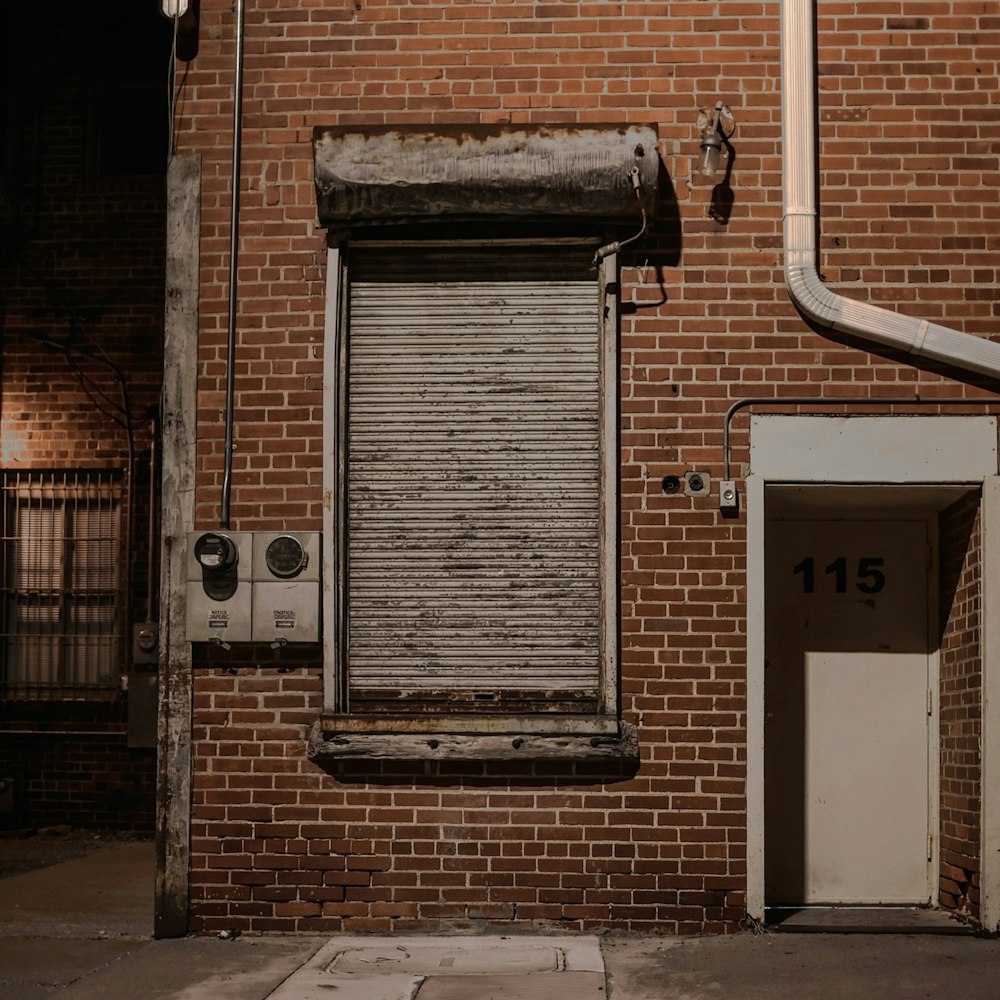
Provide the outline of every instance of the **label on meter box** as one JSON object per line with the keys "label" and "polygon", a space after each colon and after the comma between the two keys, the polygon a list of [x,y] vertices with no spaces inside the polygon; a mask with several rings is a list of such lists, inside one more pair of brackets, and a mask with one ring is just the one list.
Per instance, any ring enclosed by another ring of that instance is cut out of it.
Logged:
{"label": "label on meter box", "polygon": [[230,621],[229,610],[209,610],[208,627],[211,629],[223,629],[228,628]]}
{"label": "label on meter box", "polygon": [[320,642],[319,618],[320,598],[319,582],[313,581],[289,582],[255,581],[252,593],[253,612],[252,617],[253,641],[266,642],[281,638],[287,642]]}
{"label": "label on meter box", "polygon": [[277,629],[294,629],[296,624],[296,612],[293,610],[282,610],[274,609],[274,627]]}

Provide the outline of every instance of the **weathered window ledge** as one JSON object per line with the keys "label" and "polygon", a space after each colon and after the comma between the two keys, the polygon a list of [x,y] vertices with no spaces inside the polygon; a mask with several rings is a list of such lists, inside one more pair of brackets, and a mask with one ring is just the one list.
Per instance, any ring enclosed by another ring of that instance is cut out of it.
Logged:
{"label": "weathered window ledge", "polygon": [[325,715],[312,727],[307,755],[314,760],[520,760],[543,759],[555,760],[628,761],[638,759],[638,740],[636,728],[606,716],[468,716],[440,717],[401,716],[389,717]]}

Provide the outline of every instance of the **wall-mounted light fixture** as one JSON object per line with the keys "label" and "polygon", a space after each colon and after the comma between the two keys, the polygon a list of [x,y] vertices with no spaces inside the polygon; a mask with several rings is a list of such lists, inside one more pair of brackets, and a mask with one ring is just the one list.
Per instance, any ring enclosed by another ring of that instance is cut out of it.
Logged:
{"label": "wall-mounted light fixture", "polygon": [[177,19],[183,16],[187,11],[189,7],[189,0],[161,0],[161,11],[164,16],[173,19]]}
{"label": "wall-mounted light fixture", "polygon": [[729,139],[736,128],[731,110],[721,101],[717,101],[714,111],[710,113],[703,110],[699,115],[698,126],[701,136],[699,169],[703,176],[712,177],[718,172],[723,145],[729,150]]}
{"label": "wall-mounted light fixture", "polygon": [[723,147],[726,152],[724,176],[714,185],[707,213],[712,220],[721,225],[727,225],[733,209],[735,197],[730,183],[736,155],[730,140],[735,131],[735,122],[731,109],[719,100],[711,113],[703,109],[699,112],[698,129],[701,137],[699,163],[700,174],[714,179],[719,171]]}

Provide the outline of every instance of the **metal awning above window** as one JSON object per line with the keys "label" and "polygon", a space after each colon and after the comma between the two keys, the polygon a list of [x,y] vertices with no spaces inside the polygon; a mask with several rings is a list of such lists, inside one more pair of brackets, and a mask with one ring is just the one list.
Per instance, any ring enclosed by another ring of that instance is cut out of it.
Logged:
{"label": "metal awning above window", "polygon": [[606,221],[636,220],[641,210],[629,172],[638,167],[642,202],[649,211],[655,196],[659,167],[656,128],[636,125],[520,128],[510,125],[421,128],[315,128],[314,133],[315,177],[320,225],[327,227],[372,222],[405,222],[443,218],[519,218],[572,217]]}

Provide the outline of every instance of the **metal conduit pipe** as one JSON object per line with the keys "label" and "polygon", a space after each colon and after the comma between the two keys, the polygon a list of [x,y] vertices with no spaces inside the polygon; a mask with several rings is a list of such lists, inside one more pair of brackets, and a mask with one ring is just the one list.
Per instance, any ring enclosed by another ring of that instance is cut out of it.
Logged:
{"label": "metal conduit pipe", "polygon": [[230,528],[232,473],[232,457],[234,442],[235,365],[239,227],[239,191],[241,167],[243,78],[244,0],[235,0],[236,34],[233,125],[232,134],[232,177],[230,231],[230,246],[226,383],[224,466],[220,506],[220,526],[225,529]]}
{"label": "metal conduit pipe", "polygon": [[782,141],[784,216],[784,272],[789,295],[805,314],[818,324],[902,351],[943,363],[964,371],[1000,378],[1000,345],[989,340],[843,296],[826,288],[817,270],[817,221],[816,192],[819,186],[816,151],[817,134],[814,105],[816,83],[814,45],[815,39],[814,0],[781,0]]}
{"label": "metal conduit pipe", "polygon": [[150,421],[149,491],[148,496],[147,548],[146,605],[145,612],[147,621],[152,621],[155,616],[154,602],[157,576],[154,555],[157,535],[156,474],[158,463],[158,445],[159,423],[158,418],[153,417]]}

